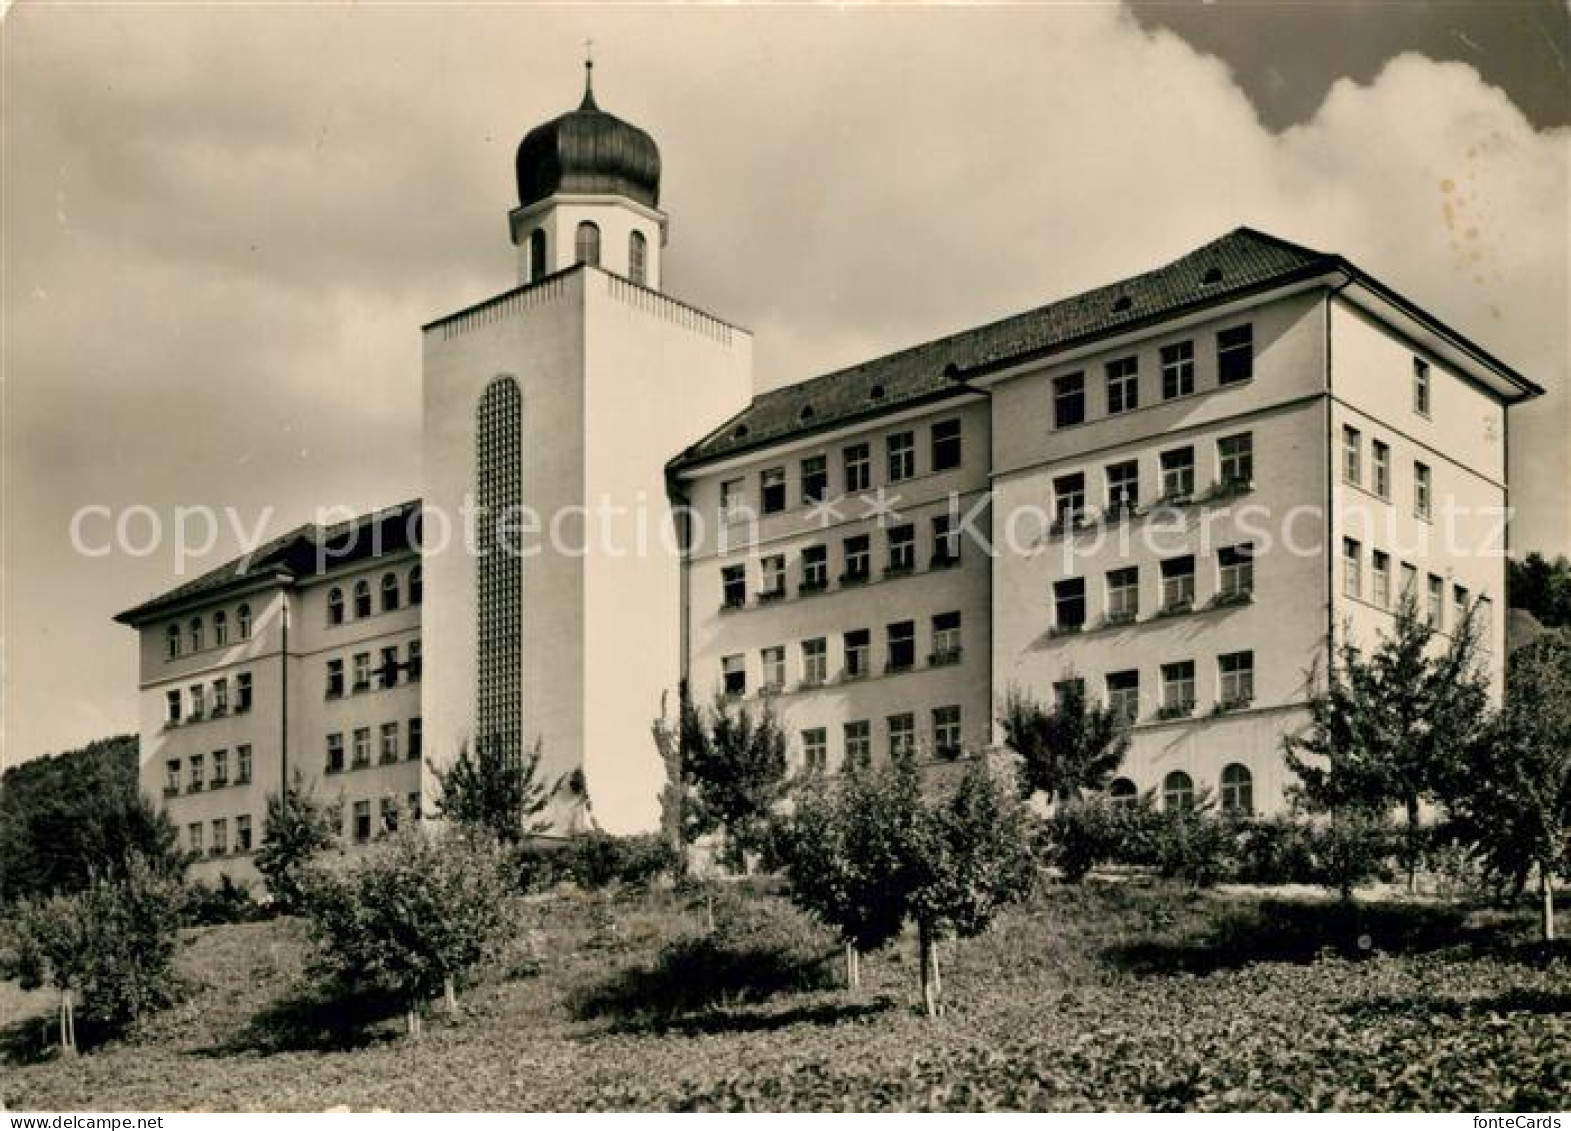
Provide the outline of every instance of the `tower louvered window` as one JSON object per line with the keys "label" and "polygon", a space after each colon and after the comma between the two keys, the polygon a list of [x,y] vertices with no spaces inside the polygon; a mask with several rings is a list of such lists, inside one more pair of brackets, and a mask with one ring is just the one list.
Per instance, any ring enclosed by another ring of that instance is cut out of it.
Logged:
{"label": "tower louvered window", "polygon": [[481,748],[496,750],[509,760],[522,756],[522,700],[523,562],[517,546],[499,542],[498,529],[522,504],[522,398],[517,382],[512,377],[498,377],[487,386],[479,402],[477,418],[477,474],[476,495],[480,510],[477,568],[478,626],[478,689],[476,742]]}

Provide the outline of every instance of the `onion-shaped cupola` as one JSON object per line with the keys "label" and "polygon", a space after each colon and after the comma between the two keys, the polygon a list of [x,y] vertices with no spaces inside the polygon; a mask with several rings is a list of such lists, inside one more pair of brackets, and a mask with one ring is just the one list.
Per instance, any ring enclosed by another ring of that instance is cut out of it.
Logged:
{"label": "onion-shaped cupola", "polygon": [[519,280],[525,284],[583,261],[651,288],[659,287],[658,252],[664,241],[666,217],[658,210],[661,166],[659,149],[647,132],[599,108],[592,89],[592,61],[586,60],[585,90],[579,107],[531,129],[519,144],[514,162],[519,204],[510,216],[513,242],[519,249]]}

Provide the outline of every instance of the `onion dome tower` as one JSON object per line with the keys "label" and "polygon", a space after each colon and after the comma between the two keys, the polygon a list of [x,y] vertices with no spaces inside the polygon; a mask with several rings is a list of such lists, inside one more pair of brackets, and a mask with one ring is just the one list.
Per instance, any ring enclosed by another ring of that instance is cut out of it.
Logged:
{"label": "onion dome tower", "polygon": [[592,88],[592,60],[586,59],[585,91],[578,108],[529,130],[517,149],[515,168],[519,205],[509,214],[511,240],[518,249],[519,282],[530,283],[581,261],[655,290],[660,288],[660,255],[667,229],[667,216],[659,210],[660,153],[649,133],[598,108]]}

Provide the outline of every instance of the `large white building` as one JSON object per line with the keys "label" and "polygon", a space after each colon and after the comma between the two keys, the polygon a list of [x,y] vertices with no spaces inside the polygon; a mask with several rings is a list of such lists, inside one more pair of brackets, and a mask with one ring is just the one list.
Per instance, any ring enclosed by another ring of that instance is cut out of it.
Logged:
{"label": "large white building", "polygon": [[1115,791],[1159,790],[1175,805],[1208,788],[1230,807],[1277,808],[1286,784],[1280,738],[1303,723],[1307,676],[1334,631],[1378,632],[1405,586],[1444,631],[1479,609],[1494,678],[1501,676],[1503,619],[1488,612],[1503,592],[1507,408],[1540,389],[1342,258],[1242,228],[1147,274],[752,398],[751,335],[664,292],[660,157],[648,134],[600,110],[587,84],[581,106],[529,132],[517,151],[518,206],[508,216],[518,285],[424,326],[422,499],[348,524],[305,527],[119,616],[140,632],[142,779],[213,872],[249,877],[266,799],[296,769],[341,810],[349,845],[431,805],[431,773],[467,743],[518,755],[540,743],[556,830],[651,828],[661,776],[649,725],[679,686],[779,711],[799,763],[833,771],[845,758],[911,748],[938,764],[995,744],[998,701],[1014,686],[1047,700],[1070,679],[1126,712],[1134,742]]}

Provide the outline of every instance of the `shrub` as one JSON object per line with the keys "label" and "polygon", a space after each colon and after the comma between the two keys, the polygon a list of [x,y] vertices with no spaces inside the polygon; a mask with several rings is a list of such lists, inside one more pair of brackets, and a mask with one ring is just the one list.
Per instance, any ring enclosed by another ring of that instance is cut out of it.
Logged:
{"label": "shrub", "polygon": [[1234,824],[1234,878],[1242,882],[1260,884],[1317,883],[1314,859],[1315,840],[1312,827],[1302,821],[1286,816],[1240,820]]}
{"label": "shrub", "polygon": [[187,884],[182,894],[180,916],[182,923],[188,926],[209,926],[251,922],[265,917],[267,911],[251,897],[249,889],[224,874],[217,885],[197,881]]}
{"label": "shrub", "polygon": [[1339,892],[1345,900],[1350,898],[1355,887],[1378,875],[1388,874],[1391,861],[1399,849],[1398,838],[1388,819],[1355,809],[1334,815],[1330,821],[1317,827],[1312,836],[1315,881]]}
{"label": "shrub", "polygon": [[281,793],[272,793],[267,796],[262,839],[255,856],[255,866],[264,879],[275,905],[281,910],[292,913],[301,909],[305,895],[303,884],[307,872],[315,858],[337,842],[338,815],[329,808],[316,802],[297,767],[292,779]]}
{"label": "shrub", "polygon": [[1164,811],[1158,828],[1157,867],[1163,878],[1179,880],[1194,887],[1209,887],[1219,881],[1227,872],[1232,855],[1233,833],[1230,824],[1202,807],[1184,810]]}
{"label": "shrub", "polygon": [[1116,860],[1119,856],[1121,832],[1120,811],[1105,802],[1098,800],[1059,806],[1045,823],[1043,848],[1046,861],[1055,867],[1067,883],[1078,883],[1096,866]]}
{"label": "shrub", "polygon": [[456,1011],[456,983],[490,954],[510,923],[505,901],[510,879],[508,854],[493,841],[456,832],[434,833],[415,827],[393,836],[342,874],[314,873],[306,881],[304,906],[319,946],[319,966],[344,988],[381,991],[404,1001],[409,1034],[420,1033],[420,1003],[442,991],[450,1013]]}
{"label": "shrub", "polygon": [[597,890],[615,884],[644,887],[662,875],[673,874],[678,856],[670,844],[657,835],[616,836],[597,831],[573,839],[555,852],[551,859],[557,878],[571,881],[584,888]]}

